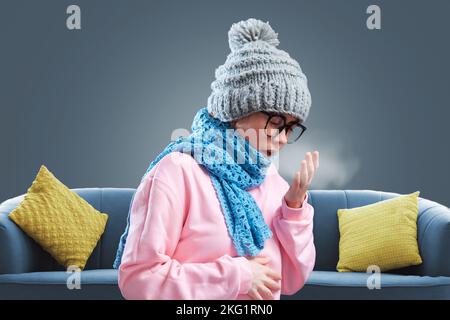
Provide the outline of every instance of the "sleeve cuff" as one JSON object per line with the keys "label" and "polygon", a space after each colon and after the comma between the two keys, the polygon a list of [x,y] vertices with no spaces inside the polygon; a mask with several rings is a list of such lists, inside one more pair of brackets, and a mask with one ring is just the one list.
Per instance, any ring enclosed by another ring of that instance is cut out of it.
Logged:
{"label": "sleeve cuff", "polygon": [[235,257],[235,258],[240,270],[240,283],[239,294],[247,294],[248,292],[251,288],[253,278],[253,274],[248,259],[245,257]]}
{"label": "sleeve cuff", "polygon": [[307,191],[303,202],[301,207],[299,208],[293,208],[288,206],[283,195],[282,200],[281,213],[283,218],[289,220],[303,220],[306,218],[312,218],[313,212],[313,207],[308,203],[307,202],[309,197],[309,193]]}

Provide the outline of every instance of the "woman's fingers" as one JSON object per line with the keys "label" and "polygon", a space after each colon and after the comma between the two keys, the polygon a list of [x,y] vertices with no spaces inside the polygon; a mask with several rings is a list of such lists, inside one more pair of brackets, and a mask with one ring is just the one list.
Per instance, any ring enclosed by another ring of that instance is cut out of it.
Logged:
{"label": "woman's fingers", "polygon": [[269,289],[275,290],[279,290],[281,287],[278,282],[277,282],[270,278],[266,278],[263,282]]}
{"label": "woman's fingers", "polygon": [[265,257],[263,258],[258,258],[257,260],[259,263],[264,265],[269,263],[270,259],[271,258]]}
{"label": "woman's fingers", "polygon": [[319,167],[319,153],[317,150],[313,152],[312,157],[313,155],[313,160],[315,168],[316,171]]}
{"label": "woman's fingers", "polygon": [[256,289],[252,289],[248,292],[248,296],[249,295],[255,300],[263,300],[262,296],[259,293]]}
{"label": "woman's fingers", "polygon": [[312,180],[313,177],[315,172],[315,167],[313,161],[312,155],[311,152],[307,152],[306,156],[308,172],[308,186]]}
{"label": "woman's fingers", "polygon": [[252,260],[256,260],[258,262],[262,264],[266,264],[270,261],[270,257],[265,255],[261,255],[259,256],[249,257],[248,259]]}
{"label": "woman's fingers", "polygon": [[259,293],[260,291],[264,299],[265,297],[266,299],[267,300],[273,300],[274,296],[273,298],[273,292],[272,294],[271,290],[264,286],[260,286],[259,289]]}
{"label": "woman's fingers", "polygon": [[319,165],[319,153],[317,150],[312,153],[308,151],[305,155],[305,159],[302,160],[300,169],[295,175],[294,180],[297,184],[298,179],[300,179],[299,187],[302,189],[307,189],[312,180]]}
{"label": "woman's fingers", "polygon": [[300,187],[302,189],[306,189],[307,187],[308,177],[307,166],[307,162],[306,160],[302,160],[301,165],[300,174],[301,178]]}
{"label": "woman's fingers", "polygon": [[269,269],[267,273],[267,275],[274,279],[275,280],[280,280],[282,279],[281,275],[277,272],[276,273],[273,269]]}

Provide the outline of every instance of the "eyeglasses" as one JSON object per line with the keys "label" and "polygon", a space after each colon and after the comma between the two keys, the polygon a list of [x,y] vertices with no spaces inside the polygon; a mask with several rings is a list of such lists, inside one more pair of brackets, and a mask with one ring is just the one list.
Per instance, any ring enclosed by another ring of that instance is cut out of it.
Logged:
{"label": "eyeglasses", "polygon": [[271,137],[275,137],[280,134],[284,129],[287,137],[287,143],[290,144],[296,142],[304,132],[307,128],[299,122],[297,122],[290,124],[286,124],[287,121],[285,116],[281,114],[271,113],[264,111],[260,111],[269,117],[268,118],[264,129],[266,134]]}

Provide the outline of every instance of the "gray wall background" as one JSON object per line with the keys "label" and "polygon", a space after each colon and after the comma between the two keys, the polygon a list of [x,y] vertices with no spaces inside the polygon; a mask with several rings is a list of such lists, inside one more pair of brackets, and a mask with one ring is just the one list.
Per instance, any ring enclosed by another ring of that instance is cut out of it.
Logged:
{"label": "gray wall background", "polygon": [[[173,128],[189,128],[196,109],[206,105],[215,68],[224,62],[229,52],[227,33],[232,23],[252,17],[268,21],[279,35],[280,47],[298,60],[307,76],[313,103],[306,125],[308,130],[299,142],[284,149],[280,157],[280,173],[289,181],[307,151],[320,150],[321,164],[310,189],[369,189],[406,193],[421,190],[420,196],[449,205],[449,170],[450,150],[448,140],[450,55],[448,14],[450,1],[322,1],[205,1],[153,1],[47,0],[35,1],[1,0],[0,5],[0,140],[2,150],[0,160],[0,201],[26,192],[42,163],[69,187],[136,187],[150,162],[169,141]],[[82,30],[70,31],[66,28],[66,7],[77,3],[81,8]],[[371,31],[366,28],[366,9],[371,3],[381,6],[381,30]]]}

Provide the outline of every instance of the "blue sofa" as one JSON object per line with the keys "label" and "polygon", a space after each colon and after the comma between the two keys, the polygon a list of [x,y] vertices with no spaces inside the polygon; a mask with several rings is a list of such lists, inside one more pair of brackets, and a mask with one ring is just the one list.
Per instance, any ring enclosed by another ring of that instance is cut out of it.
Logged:
{"label": "blue sofa", "polygon": [[[381,274],[381,289],[368,289],[367,280],[372,274],[354,272],[348,273],[339,273],[335,270],[338,259],[339,230],[336,210],[340,208],[351,208],[365,205],[393,197],[400,194],[369,190],[310,190],[308,202],[315,208],[314,233],[317,256],[315,269],[302,290],[291,296],[282,296],[282,299],[450,299],[450,210],[446,206],[419,197],[418,238],[423,264],[405,268]],[[117,270],[111,269],[120,236],[124,230],[130,201],[135,189],[127,188],[78,188],[73,190],[99,210],[109,214],[109,218],[106,229],[85,268],[80,274],[81,289],[68,289],[67,282],[73,275],[60,266],[30,238],[25,234],[8,218],[8,214],[21,202],[24,194],[0,203],[0,299],[122,299],[117,283]]]}

